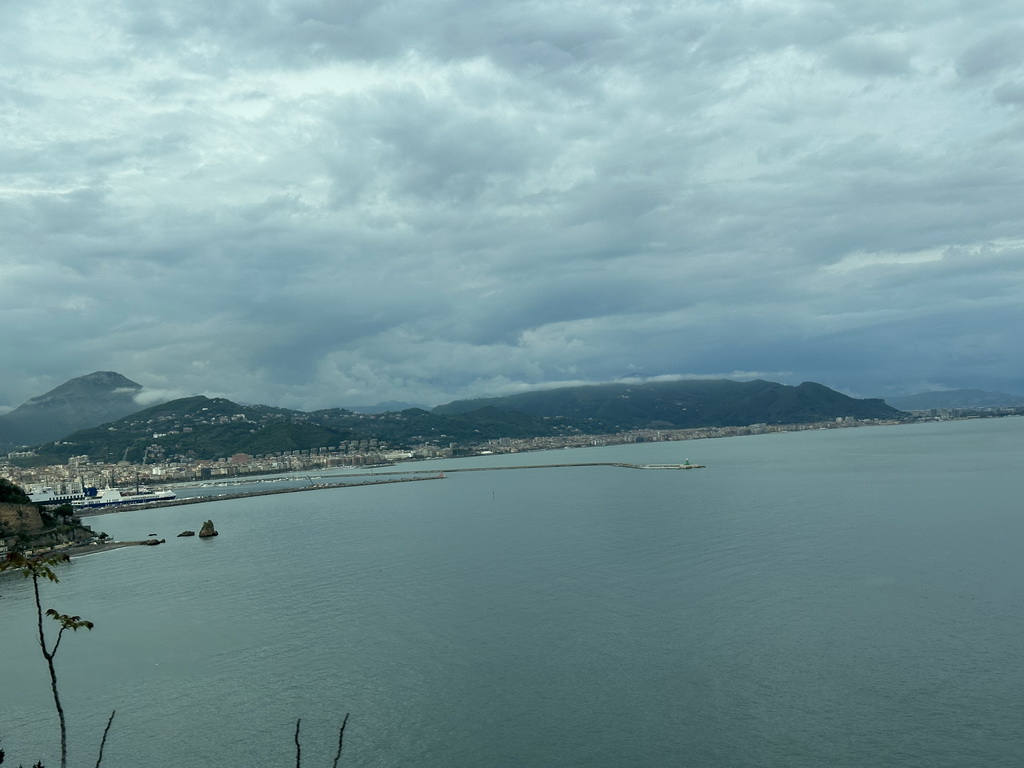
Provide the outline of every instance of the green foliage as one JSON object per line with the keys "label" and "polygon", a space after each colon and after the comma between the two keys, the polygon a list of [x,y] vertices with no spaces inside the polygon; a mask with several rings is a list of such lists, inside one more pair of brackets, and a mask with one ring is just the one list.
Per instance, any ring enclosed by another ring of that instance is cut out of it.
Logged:
{"label": "green foliage", "polygon": [[80,627],[90,630],[95,626],[92,622],[87,620],[83,620],[80,616],[70,616],[66,614],[59,614],[56,610],[51,608],[46,610],[45,615],[55,620],[60,624],[62,629],[70,629],[76,632]]}
{"label": "green foliage", "polygon": [[3,559],[0,559],[0,572],[7,571],[15,571],[20,573],[23,578],[31,578],[35,579],[43,578],[51,582],[60,582],[53,567],[70,561],[70,557],[64,553],[39,556],[27,556],[18,552],[8,552]]}
{"label": "green foliage", "polygon": [[[424,442],[446,443],[451,442],[480,442],[501,437],[529,437],[541,435],[557,434],[558,425],[548,424],[527,414],[504,412],[491,407],[468,413],[451,415],[434,413],[415,408],[395,413],[373,415],[369,428],[376,437],[393,445],[412,445]],[[356,422],[365,422],[368,417],[345,413],[331,416],[320,411],[310,415],[333,425]]]}
{"label": "green foliage", "polygon": [[75,514],[75,508],[69,503],[64,503],[50,510],[50,512],[53,516],[62,518],[66,521]]}
{"label": "green foliage", "polygon": [[340,430],[306,422],[280,422],[266,425],[256,432],[250,434],[235,444],[235,453],[260,454],[309,449],[334,445],[353,439],[353,433],[348,430]]}
{"label": "green foliage", "polygon": [[26,492],[19,486],[4,478],[0,478],[0,503],[25,504],[32,503]]}

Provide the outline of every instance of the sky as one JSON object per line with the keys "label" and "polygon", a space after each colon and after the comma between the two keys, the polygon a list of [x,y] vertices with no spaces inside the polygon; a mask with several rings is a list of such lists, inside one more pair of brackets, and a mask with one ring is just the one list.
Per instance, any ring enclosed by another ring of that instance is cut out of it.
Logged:
{"label": "sky", "polygon": [[304,409],[400,401],[427,405],[575,383],[690,377],[815,381],[861,398],[967,387],[1024,394],[1024,11],[1016,0],[639,0],[416,0],[179,0],[173,4],[141,0],[0,3],[0,412],[92,370],[114,370],[143,385],[149,399],[199,394]]}

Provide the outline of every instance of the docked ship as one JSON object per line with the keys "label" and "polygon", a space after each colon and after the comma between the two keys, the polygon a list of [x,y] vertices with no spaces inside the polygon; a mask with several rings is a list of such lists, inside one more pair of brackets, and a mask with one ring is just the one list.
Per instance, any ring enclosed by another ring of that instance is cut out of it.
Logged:
{"label": "docked ship", "polygon": [[101,490],[90,488],[84,489],[84,498],[70,502],[76,510],[92,509],[115,506],[133,505],[174,500],[177,494],[168,490],[152,491],[144,486],[134,489],[127,489],[109,488]]}

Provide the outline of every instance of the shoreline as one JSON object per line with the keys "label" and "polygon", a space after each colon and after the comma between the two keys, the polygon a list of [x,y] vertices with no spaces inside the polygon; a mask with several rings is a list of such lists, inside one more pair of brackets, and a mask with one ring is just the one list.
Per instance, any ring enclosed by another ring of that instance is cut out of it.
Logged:
{"label": "shoreline", "polygon": [[82,545],[56,551],[68,555],[71,559],[133,546],[140,546],[147,545],[147,540],[140,541],[127,541],[107,542]]}
{"label": "shoreline", "polygon": [[[940,419],[924,418],[917,419],[854,421],[840,423],[833,420],[779,424],[763,424],[674,428],[638,428],[612,433],[599,433],[556,438],[514,438],[510,449],[494,448],[490,444],[476,443],[466,446],[466,453],[450,456],[415,457],[410,455],[389,458],[379,457],[379,463],[356,465],[335,462],[326,454],[309,463],[290,467],[254,467],[252,463],[235,466],[229,476],[233,478],[257,478],[295,472],[316,472],[330,469],[385,468],[453,458],[460,459],[515,453],[525,454],[650,442],[687,442],[734,437],[828,429],[844,429],[875,426],[893,426],[933,422]],[[160,477],[150,475],[140,479],[147,485],[172,487],[200,481],[199,475]],[[194,459],[196,466],[224,462],[222,459]],[[949,420],[969,420],[988,417],[972,415]],[[139,471],[145,465],[131,464],[139,481]],[[552,440],[547,444],[520,444],[538,440]],[[122,477],[111,485],[125,485],[130,484]],[[45,471],[61,465],[41,466],[35,470]],[[655,433],[659,436],[652,440],[647,433]]]}
{"label": "shoreline", "polygon": [[350,483],[323,483],[293,488],[259,490],[255,491],[221,494],[214,496],[199,496],[137,504],[127,504],[87,509],[76,512],[76,517],[83,518],[138,509],[153,509],[271,495],[309,491],[368,486],[408,482],[442,479],[441,473],[433,472],[432,476],[391,478]]}

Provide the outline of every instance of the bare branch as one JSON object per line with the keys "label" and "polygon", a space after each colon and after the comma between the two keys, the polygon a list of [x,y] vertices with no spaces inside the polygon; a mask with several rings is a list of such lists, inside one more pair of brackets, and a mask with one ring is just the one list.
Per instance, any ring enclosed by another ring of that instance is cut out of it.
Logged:
{"label": "bare branch", "polygon": [[95,765],[95,768],[100,768],[101,763],[106,742],[110,728],[116,714],[116,710],[113,710],[103,733],[99,750],[98,758]]}
{"label": "bare branch", "polygon": [[[7,557],[0,561],[0,570],[18,570],[26,578],[31,578],[33,585],[33,593],[36,612],[37,637],[40,650],[46,662],[49,674],[52,694],[59,721],[61,741],[61,768],[67,768],[67,729],[65,715],[58,690],[54,657],[65,629],[76,630],[80,627],[92,628],[92,623],[83,620],[78,616],[65,616],[49,608],[46,612],[42,609],[39,582],[41,577],[53,582],[59,581],[52,567],[62,563],[67,562],[71,559],[65,554],[36,557],[27,557],[18,553],[8,553]],[[44,615],[54,618],[62,625],[52,649],[48,649],[43,624]]]}
{"label": "bare branch", "polygon": [[337,768],[342,754],[344,732],[350,713],[346,713],[339,730],[338,748],[334,760],[332,764],[332,768]]}
{"label": "bare branch", "polygon": [[62,626],[58,632],[57,636],[52,649],[49,653],[48,658],[52,658],[56,653],[61,641],[64,631],[66,627]]}
{"label": "bare branch", "polygon": [[301,718],[298,718],[296,724],[294,740],[296,751],[296,768],[301,768],[301,747],[299,737]]}

